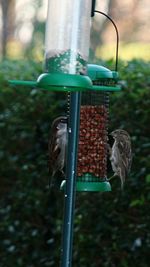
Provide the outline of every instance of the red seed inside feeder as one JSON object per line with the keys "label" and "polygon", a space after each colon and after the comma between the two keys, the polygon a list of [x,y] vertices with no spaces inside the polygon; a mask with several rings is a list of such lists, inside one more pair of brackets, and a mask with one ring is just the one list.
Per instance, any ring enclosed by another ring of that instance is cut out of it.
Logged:
{"label": "red seed inside feeder", "polygon": [[87,173],[93,176],[98,177],[103,180],[106,178],[107,172],[107,149],[106,145],[107,141],[107,133],[106,129],[107,119],[107,108],[103,105],[83,105],[81,106],[80,119],[80,131],[79,135],[78,158],[78,165],[77,169],[78,177],[80,177]]}

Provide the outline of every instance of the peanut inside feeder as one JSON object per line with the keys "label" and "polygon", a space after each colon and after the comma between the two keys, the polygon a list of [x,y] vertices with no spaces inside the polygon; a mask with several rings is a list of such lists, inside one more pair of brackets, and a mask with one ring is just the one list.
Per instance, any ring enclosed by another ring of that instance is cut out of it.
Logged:
{"label": "peanut inside feeder", "polygon": [[107,94],[109,93],[103,92],[94,91],[87,93],[82,93],[81,107],[80,116],[80,131],[79,135],[78,158],[78,162],[77,171],[78,181],[82,181],[95,182],[105,181],[107,176],[107,131],[108,109],[108,99]]}

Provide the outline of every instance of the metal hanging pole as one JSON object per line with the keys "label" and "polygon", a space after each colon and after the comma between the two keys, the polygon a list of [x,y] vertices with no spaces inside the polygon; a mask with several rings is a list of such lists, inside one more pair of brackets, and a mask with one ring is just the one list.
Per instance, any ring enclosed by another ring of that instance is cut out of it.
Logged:
{"label": "metal hanging pole", "polygon": [[80,110],[80,98],[81,100],[80,92],[73,92],[70,96],[70,116],[69,120],[68,137],[68,145],[67,164],[66,177],[65,196],[64,217],[63,227],[62,246],[61,263],[60,267],[71,267],[72,265],[72,251],[73,237],[73,233],[74,211],[75,207],[76,177],[77,155],[78,140],[79,132]]}

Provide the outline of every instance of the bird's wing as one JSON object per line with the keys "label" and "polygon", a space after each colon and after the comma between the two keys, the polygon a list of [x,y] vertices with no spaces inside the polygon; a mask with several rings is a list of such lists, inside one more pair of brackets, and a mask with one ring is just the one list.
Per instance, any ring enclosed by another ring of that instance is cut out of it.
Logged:
{"label": "bird's wing", "polygon": [[126,173],[126,177],[129,172],[131,167],[132,158],[131,145],[130,141],[120,140],[118,143],[118,147],[120,152],[122,163],[124,167]]}
{"label": "bird's wing", "polygon": [[54,176],[57,170],[57,162],[58,156],[60,153],[60,149],[57,143],[57,139],[56,136],[51,133],[51,135],[49,139],[48,151],[49,157],[48,164],[49,162],[48,166],[49,164],[49,172],[52,177]]}

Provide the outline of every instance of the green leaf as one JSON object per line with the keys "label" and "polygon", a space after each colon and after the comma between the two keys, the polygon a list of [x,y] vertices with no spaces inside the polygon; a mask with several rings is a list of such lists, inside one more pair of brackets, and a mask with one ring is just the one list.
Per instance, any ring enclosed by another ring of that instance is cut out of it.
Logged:
{"label": "green leaf", "polygon": [[146,181],[146,183],[150,183],[150,174],[148,174],[145,179]]}

